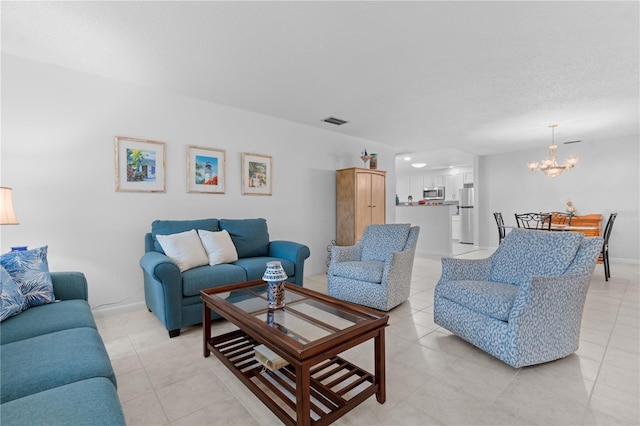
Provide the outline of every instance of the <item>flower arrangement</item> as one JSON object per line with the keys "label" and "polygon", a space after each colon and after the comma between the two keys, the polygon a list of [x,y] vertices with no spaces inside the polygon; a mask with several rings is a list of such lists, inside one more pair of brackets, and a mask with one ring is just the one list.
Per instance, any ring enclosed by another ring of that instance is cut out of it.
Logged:
{"label": "flower arrangement", "polygon": [[565,211],[571,215],[575,215],[577,211],[577,209],[571,200],[567,200],[566,204],[567,206],[565,210]]}

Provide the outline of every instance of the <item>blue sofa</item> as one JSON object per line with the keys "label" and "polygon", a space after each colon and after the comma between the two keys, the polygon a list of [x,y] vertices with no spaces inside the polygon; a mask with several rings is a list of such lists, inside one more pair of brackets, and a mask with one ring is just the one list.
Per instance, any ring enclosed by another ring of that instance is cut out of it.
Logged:
{"label": "blue sofa", "polygon": [[485,259],[442,258],[442,275],[434,290],[434,322],[454,334],[515,368],[542,363],[566,357],[578,349],[582,314],[590,278],[603,243],[601,237],[585,238],[583,234],[572,232],[556,232],[513,229],[503,240],[495,252]]}
{"label": "blue sofa", "polygon": [[[288,277],[287,281],[302,286],[305,260],[310,256],[310,250],[306,245],[289,241],[270,241],[266,220],[261,218],[253,219],[221,219],[212,218],[195,220],[157,220],[152,223],[150,233],[145,234],[145,252],[140,261],[144,277],[145,300],[148,309],[155,314],[169,332],[169,337],[178,337],[181,328],[202,323],[202,302],[200,298],[200,291],[208,288],[261,279],[266,268],[266,263],[272,261],[280,261]],[[160,235],[168,235],[181,233],[192,230],[202,230],[216,232],[225,230],[229,233],[239,259],[231,263],[198,266],[181,272],[179,267],[164,252],[156,237]],[[212,311],[212,319],[220,317]]]}
{"label": "blue sofa", "polygon": [[67,425],[125,425],[125,419],[116,389],[116,378],[106,350],[97,328],[87,300],[87,284],[84,274],[77,272],[53,272],[51,275],[56,302],[32,307],[0,323],[0,425],[31,425],[44,424]]}

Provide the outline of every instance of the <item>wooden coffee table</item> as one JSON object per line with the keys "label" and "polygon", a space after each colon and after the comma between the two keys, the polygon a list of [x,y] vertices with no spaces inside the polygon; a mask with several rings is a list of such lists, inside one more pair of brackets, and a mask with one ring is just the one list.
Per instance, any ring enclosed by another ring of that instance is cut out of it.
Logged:
{"label": "wooden coffee table", "polygon": [[[267,307],[267,285],[262,281],[252,281],[200,291],[203,307],[203,349],[205,358],[212,352],[270,409],[287,425],[325,425],[333,422],[375,393],[378,403],[385,403],[385,329],[389,317],[377,311],[339,300],[286,282],[285,308],[269,311]],[[374,339],[374,375],[337,355],[370,339]],[[266,346],[289,364],[273,372],[256,361],[254,347],[261,344]],[[240,329],[219,336],[211,337],[211,309],[235,325]]]}

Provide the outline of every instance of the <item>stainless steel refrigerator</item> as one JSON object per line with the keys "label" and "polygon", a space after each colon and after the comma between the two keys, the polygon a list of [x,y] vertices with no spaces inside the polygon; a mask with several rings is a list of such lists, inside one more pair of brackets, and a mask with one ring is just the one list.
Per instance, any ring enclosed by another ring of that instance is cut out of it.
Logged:
{"label": "stainless steel refrigerator", "polygon": [[474,188],[465,188],[460,190],[459,204],[460,210],[460,233],[461,231],[460,239],[460,243],[469,244],[474,244],[473,220],[474,220]]}

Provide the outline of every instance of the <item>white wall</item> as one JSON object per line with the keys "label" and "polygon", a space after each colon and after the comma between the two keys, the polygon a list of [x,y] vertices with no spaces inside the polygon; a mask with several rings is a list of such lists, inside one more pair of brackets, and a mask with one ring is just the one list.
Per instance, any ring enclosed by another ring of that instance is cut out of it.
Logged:
{"label": "white wall", "polygon": [[[1,250],[6,253],[14,245],[49,246],[50,270],[79,270],[87,274],[91,306],[104,308],[143,302],[142,273],[138,263],[144,251],[143,237],[154,219],[237,218],[265,217],[267,221],[271,238],[297,241],[310,246],[311,256],[305,266],[305,275],[326,272],[326,247],[335,237],[335,169],[362,166],[358,155],[364,147],[379,154],[378,169],[387,170],[387,221],[395,222],[394,196],[395,192],[394,150],[387,146],[246,111],[161,92],[9,56],[2,54],[2,108],[1,185],[14,188],[14,205],[21,225],[1,227]],[[136,193],[116,192],[114,180],[114,136],[126,136],[166,142],[166,193]],[[192,194],[186,192],[186,145],[226,149],[226,194]],[[273,196],[241,196],[241,152],[266,154],[273,157]]]}
{"label": "white wall", "polygon": [[610,239],[610,258],[635,262],[640,260],[639,248],[640,234],[640,210],[639,139],[638,134],[621,139],[597,141],[585,141],[579,144],[558,146],[557,158],[561,161],[569,155],[578,155],[580,159],[576,168],[553,179],[540,172],[533,174],[527,168],[527,162],[544,158],[548,153],[543,145],[537,150],[481,157],[478,161],[476,192],[479,213],[480,245],[484,247],[495,247],[498,243],[498,234],[492,212],[502,212],[505,223],[515,225],[514,213],[549,211],[564,211],[569,198],[578,209],[578,214],[599,213],[603,215],[603,229],[611,212],[619,212]]}

